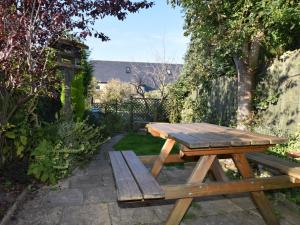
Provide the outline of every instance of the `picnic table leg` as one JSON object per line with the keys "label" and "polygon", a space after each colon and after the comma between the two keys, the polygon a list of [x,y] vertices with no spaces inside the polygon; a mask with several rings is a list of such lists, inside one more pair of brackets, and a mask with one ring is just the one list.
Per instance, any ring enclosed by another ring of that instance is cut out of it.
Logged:
{"label": "picnic table leg", "polygon": [[158,175],[162,168],[165,161],[169,154],[175,143],[175,140],[171,139],[167,139],[164,144],[161,150],[160,154],[154,163],[151,171],[151,175],[152,173],[153,177],[156,177]]}
{"label": "picnic table leg", "polygon": [[[197,164],[190,177],[189,178],[187,183],[200,182],[202,182],[205,178],[212,164],[216,157],[215,155],[211,155],[209,156],[204,156],[200,158]],[[183,198],[185,199],[181,199],[177,200],[171,212],[168,217],[167,221],[165,225],[178,225],[182,219],[189,207],[193,199],[194,198]]]}
{"label": "picnic table leg", "polygon": [[217,181],[229,181],[229,180],[224,171],[218,159],[216,158],[213,163],[211,169],[211,171],[213,175]]}
{"label": "picnic table leg", "polygon": [[[262,216],[267,224],[272,225],[279,225],[279,219],[277,219],[274,213],[273,213],[271,205],[269,201],[265,195],[263,191],[258,191],[256,192],[251,192],[251,196],[254,202],[258,208]],[[232,154],[235,164],[242,176],[242,177],[247,178],[252,178],[255,176],[254,175],[248,162],[244,154]]]}

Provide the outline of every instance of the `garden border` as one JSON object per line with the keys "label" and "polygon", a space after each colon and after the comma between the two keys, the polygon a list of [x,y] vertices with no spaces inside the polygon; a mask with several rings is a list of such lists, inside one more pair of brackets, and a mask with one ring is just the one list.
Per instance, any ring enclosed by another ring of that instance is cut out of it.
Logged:
{"label": "garden border", "polygon": [[8,210],[5,214],[1,221],[0,225],[7,225],[11,218],[14,214],[16,210],[17,210],[24,200],[28,193],[31,187],[31,185],[29,185],[25,187],[25,188],[21,193],[16,199],[16,200],[13,204]]}

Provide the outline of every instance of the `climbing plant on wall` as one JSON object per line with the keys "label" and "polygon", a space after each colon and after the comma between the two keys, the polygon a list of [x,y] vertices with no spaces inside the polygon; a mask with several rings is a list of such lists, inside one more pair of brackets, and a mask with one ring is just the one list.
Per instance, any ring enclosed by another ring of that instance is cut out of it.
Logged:
{"label": "climbing plant on wall", "polygon": [[276,0],[272,1],[268,0],[240,0],[236,1],[224,0],[198,1],[184,0],[178,1],[174,0],[168,2],[181,5],[185,14],[185,25],[184,27],[186,35],[190,35],[191,41],[186,57],[184,75],[193,77],[204,87],[210,88],[207,80],[223,75],[230,76],[235,75],[238,79],[238,99],[237,120],[239,128],[246,128],[251,122],[253,110],[252,103],[252,93],[255,87],[255,81],[263,64],[267,64],[276,56],[281,54],[285,51],[299,47],[300,21],[300,3],[297,1]]}

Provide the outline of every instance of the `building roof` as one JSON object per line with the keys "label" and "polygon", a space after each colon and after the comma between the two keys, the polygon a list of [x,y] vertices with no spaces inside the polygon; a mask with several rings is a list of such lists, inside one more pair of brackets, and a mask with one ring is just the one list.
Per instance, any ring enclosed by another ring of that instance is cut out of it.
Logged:
{"label": "building roof", "polygon": [[93,75],[98,81],[103,82],[107,82],[113,79],[118,79],[124,82],[134,82],[137,77],[143,77],[147,86],[152,89],[156,89],[155,85],[151,77],[153,74],[164,71],[169,76],[166,76],[167,84],[177,79],[182,69],[182,64],[172,64],[158,63],[136,62],[113,61],[91,60],[93,67]]}

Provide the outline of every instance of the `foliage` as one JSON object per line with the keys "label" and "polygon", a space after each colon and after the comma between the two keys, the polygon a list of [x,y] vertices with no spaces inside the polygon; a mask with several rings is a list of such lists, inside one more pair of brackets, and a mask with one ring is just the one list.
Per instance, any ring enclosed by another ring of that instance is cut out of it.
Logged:
{"label": "foliage", "polygon": [[96,80],[93,81],[93,85],[92,89],[94,90],[93,93],[93,98],[99,100],[101,104],[102,103],[111,104],[111,103],[120,102],[124,101],[126,99],[130,99],[129,98],[133,92],[131,85],[129,83],[123,82],[117,79],[113,79],[109,81],[108,81],[102,89],[98,90],[96,88],[97,84],[98,85]]}
{"label": "foliage", "polygon": [[[295,133],[295,134],[288,137],[289,141],[287,143],[283,144],[279,144],[273,147],[269,148],[268,153],[271,154],[275,155],[286,160],[299,162],[299,159],[294,159],[288,156],[287,155],[288,152],[293,151],[300,151],[300,131],[299,131]],[[285,194],[283,196],[289,200],[295,203],[299,206],[300,204],[300,189],[298,188],[295,188],[291,189],[283,189],[279,190],[281,194]],[[276,190],[275,194],[279,192],[277,191]]]}
{"label": "foliage", "polygon": [[109,112],[102,117],[102,125],[104,128],[105,134],[111,136],[116,133],[123,132],[129,129],[129,121],[117,113],[113,112]]}
{"label": "foliage", "polygon": [[[190,49],[186,56],[185,61],[186,63],[184,67],[181,75],[178,81],[173,84],[169,87],[169,95],[167,103],[167,108],[169,116],[169,120],[172,122],[199,122],[204,120],[207,116],[209,107],[208,102],[209,93],[211,88],[211,80],[205,77],[210,76],[202,69],[201,64],[197,64],[196,58],[197,54],[193,54],[189,55]],[[204,76],[205,73],[207,76]]]}
{"label": "foliage", "polygon": [[[283,189],[279,191],[284,194],[284,197],[298,205],[299,208],[300,204],[300,189],[299,187],[297,188],[287,189]],[[298,211],[299,213],[299,209],[298,207]]]}
{"label": "foliage", "polygon": [[[206,102],[201,100],[201,104],[195,108],[195,102],[192,104],[190,96],[193,90],[197,91],[198,87],[204,90],[200,92],[199,98],[205,98],[211,87],[209,84],[211,80],[221,76],[232,76],[249,72],[250,76],[249,82],[253,82],[253,77],[257,77],[262,63],[268,64],[274,57],[289,49],[294,49],[299,47],[299,43],[298,38],[300,30],[300,3],[296,1],[285,1],[281,0],[271,1],[267,0],[259,1],[261,0],[252,1],[248,0],[232,1],[227,0],[225,1],[214,0],[210,1],[198,1],[184,0],[178,1],[174,0],[169,2],[182,5],[185,16],[185,34],[190,36],[191,39],[188,51],[185,58],[184,70],[182,75],[184,78],[178,80],[180,86],[185,85],[184,91],[181,93],[173,89],[171,96],[174,108],[178,103],[178,109],[172,109],[176,112],[170,115],[171,121],[180,120],[180,113],[185,101],[187,101],[186,106],[191,109],[183,109],[192,117],[193,113],[198,113],[193,109],[203,108],[207,107]],[[251,94],[255,85],[248,87],[251,89],[239,94],[239,105],[241,108],[241,100],[248,92],[251,101]],[[276,97],[267,100],[271,102],[276,101]],[[246,70],[241,72],[241,64]],[[241,85],[238,90],[242,90]],[[240,117],[241,123],[243,118]],[[183,82],[184,79],[188,80]]]}
{"label": "foliage", "polygon": [[289,140],[288,142],[284,144],[280,144],[273,147],[269,149],[269,152],[272,154],[274,154],[280,157],[287,158],[289,157],[286,154],[291,151],[300,151],[300,131],[292,135],[288,138]]}
{"label": "foliage", "polygon": [[41,121],[46,122],[48,123],[53,122],[58,118],[59,112],[62,106],[62,104],[59,98],[58,99],[58,95],[55,96],[57,97],[42,96],[38,97],[37,105],[36,108],[36,112],[38,116],[38,120]]}
{"label": "foliage", "polygon": [[84,80],[85,75],[84,73],[80,71],[79,73],[75,74],[75,75],[72,80],[71,85],[71,96],[73,109],[75,117],[75,118],[81,120],[83,117],[85,109],[85,98],[84,91],[85,93]]}
{"label": "foliage", "polygon": [[[164,143],[164,140],[160,138],[154,137],[148,134],[147,135],[143,134],[140,134],[131,132],[131,133],[126,134],[124,138],[122,138],[119,142],[114,145],[115,150],[132,150],[138,155],[158,155]],[[178,146],[176,145],[172,151],[172,153],[174,153],[173,151],[178,151]]]}
{"label": "foliage", "polygon": [[104,138],[103,137],[100,128],[94,128],[86,124],[85,120],[81,122],[63,121],[57,121],[56,123],[50,124],[43,128],[39,129],[37,135],[38,143],[31,153],[31,160],[28,172],[28,174],[43,182],[54,184],[61,178],[66,176],[77,166],[81,163],[89,159],[97,150]]}
{"label": "foliage", "polygon": [[38,95],[50,94],[53,86],[58,85],[58,79],[55,72],[54,56],[55,52],[50,49],[57,40],[65,36],[66,31],[76,37],[85,38],[92,35],[101,39],[106,42],[109,38],[102,33],[93,29],[92,26],[97,19],[102,19],[107,16],[111,16],[115,17],[119,20],[125,20],[127,13],[134,13],[141,9],[151,7],[153,4],[146,1],[135,2],[127,1],[111,1],[95,0],[73,1],[48,0],[28,1],[4,0],[0,2],[0,70],[1,76],[0,80],[1,104],[0,124],[3,125],[7,123],[18,109],[32,98]]}
{"label": "foliage", "polygon": [[0,168],[6,164],[12,163],[12,161],[20,160],[23,156],[27,156],[33,141],[32,136],[32,127],[37,125],[37,116],[35,113],[35,106],[36,104],[34,99],[30,100],[24,107],[15,114],[10,123],[5,124],[0,126]]}
{"label": "foliage", "polygon": [[[260,0],[252,1],[248,0],[244,1],[217,1],[219,0],[194,2],[189,0],[182,0],[180,4],[184,9],[186,21],[185,25],[186,33],[199,40],[200,48],[205,48],[204,43],[208,44],[206,51],[211,51],[211,55],[207,55],[211,59],[225,58],[229,56],[231,59],[235,54],[240,54],[245,41],[257,37],[258,33],[262,32],[262,37],[261,42],[265,47],[269,54],[282,53],[284,49],[293,49],[298,45],[297,38],[299,31],[299,23],[300,3],[296,1],[287,1],[281,0],[271,1],[267,0],[259,1]],[[218,70],[219,65],[222,73],[224,64],[218,65],[214,59],[211,66]]]}
{"label": "foliage", "polygon": [[141,98],[145,99],[147,94],[148,94],[146,89],[150,87],[151,88],[155,89],[157,96],[160,100],[160,105],[163,105],[168,95],[168,91],[167,90],[168,84],[178,79],[178,76],[182,66],[177,64],[173,64],[167,61],[165,55],[157,59],[162,63],[156,64],[146,64],[147,69],[143,68],[139,65],[131,64],[131,70],[133,71],[133,75],[132,84],[135,90],[135,93],[141,97]]}
{"label": "foliage", "polygon": [[[82,51],[81,56],[80,68],[74,76],[71,82],[71,97],[73,109],[75,116],[75,118],[80,120],[83,119],[84,114],[87,107],[89,105],[88,102],[91,96],[90,97],[89,88],[91,87],[92,77],[93,68],[89,61],[88,60],[89,53],[86,51]],[[61,95],[65,95],[64,91],[63,89]],[[63,99],[66,96],[62,96]]]}
{"label": "foliage", "polygon": [[62,82],[61,83],[61,89],[60,96],[60,100],[63,106],[65,103],[65,85],[64,81]]}
{"label": "foliage", "polygon": [[28,141],[29,131],[27,126],[26,123],[21,123],[20,125],[16,126],[11,124],[7,124],[6,126],[2,128],[1,132],[5,139],[4,140],[3,147],[1,150],[1,160],[0,165],[6,163],[4,162],[9,161],[16,157],[21,158],[24,156],[26,148]]}
{"label": "foliage", "polygon": [[272,64],[265,73],[262,73],[259,78],[258,84],[256,87],[254,94],[254,98],[253,103],[257,111],[261,112],[269,108],[270,105],[275,105],[278,101],[280,96],[287,91],[297,85],[294,81],[289,80],[289,76],[294,76],[293,72],[290,72],[292,67],[297,71],[300,67],[298,54],[300,53],[299,49],[294,51],[288,51],[286,52],[278,58],[273,61]]}
{"label": "foliage", "polygon": [[177,82],[169,86],[169,96],[167,100],[167,110],[170,123],[171,122],[180,122],[181,120],[181,113],[185,99],[190,93],[190,89],[188,87],[187,80],[186,80],[184,75],[182,75]]}
{"label": "foliage", "polygon": [[[47,55],[47,59],[42,66],[43,66],[43,70],[35,71],[39,74],[33,74],[30,68],[28,68],[22,64],[23,57],[21,53],[17,55],[19,57],[12,62],[7,62],[0,59],[0,75],[0,92],[1,96],[0,101],[1,108],[0,109],[0,125],[4,125],[10,121],[17,111],[32,99],[39,95],[49,95],[53,97],[54,93],[48,91],[56,89],[56,82],[59,77],[55,72],[53,65],[54,57],[54,51],[48,49],[44,51]],[[41,73],[45,73],[45,77],[40,77]],[[51,78],[46,76],[47,73],[51,74]],[[14,65],[5,65],[11,63]],[[21,62],[16,61],[17,59]],[[21,68],[24,66],[25,68]],[[1,34],[0,37],[1,40]]]}
{"label": "foliage", "polygon": [[83,79],[84,95],[85,97],[89,97],[89,88],[92,82],[92,78],[93,68],[92,64],[88,61],[89,53],[90,52],[84,51],[83,51],[81,55],[81,70],[84,75]]}

